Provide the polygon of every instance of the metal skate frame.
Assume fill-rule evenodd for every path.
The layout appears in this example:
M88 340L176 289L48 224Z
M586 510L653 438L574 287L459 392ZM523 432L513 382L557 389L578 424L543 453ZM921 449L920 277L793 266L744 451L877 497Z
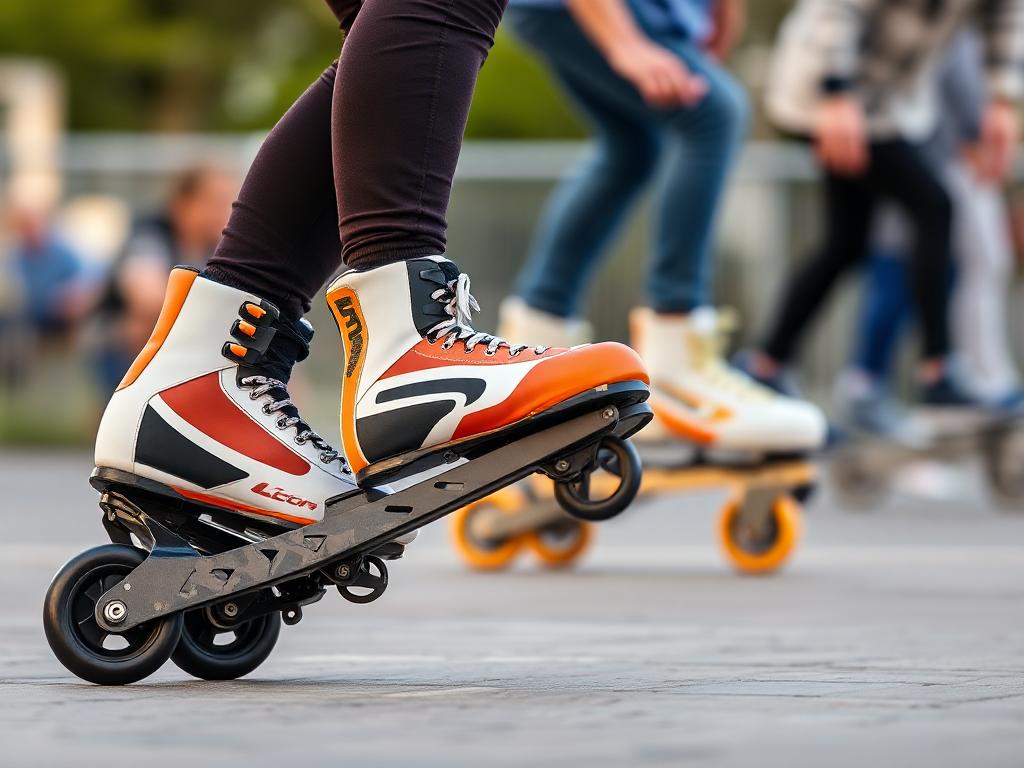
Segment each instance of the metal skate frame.
M459 465L408 488L386 496L370 491L328 501L324 520L215 555L202 556L183 539L134 504L122 505L117 512L135 518L143 544L152 545L150 556L121 582L110 589L96 603L96 618L102 630L119 633L144 622L182 611L190 610L312 573L338 562L351 560L524 477L538 470L561 479L575 478L588 467L595 444L608 435L628 436L650 419L650 406L642 402L617 407L599 402L613 393L607 392L590 404L591 411L519 438L509 435L503 445L484 453L479 445L446 451L445 460Z

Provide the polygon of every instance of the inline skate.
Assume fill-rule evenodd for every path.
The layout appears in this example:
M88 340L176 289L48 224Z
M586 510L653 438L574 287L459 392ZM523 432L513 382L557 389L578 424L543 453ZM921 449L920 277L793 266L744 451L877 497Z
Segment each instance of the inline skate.
M762 574L781 568L796 547L801 531L801 503L807 499L816 483L816 470L805 456L824 444L827 423L818 409L808 403L782 397L758 385L723 362L721 351L735 318L703 308L687 316L662 316L642 308L631 315L632 338L651 374L654 423L634 440L645 465L641 495L722 487L732 491L719 516L718 533L725 554L737 571ZM459 511L451 520L455 548L466 562L479 570L505 569L524 549L532 552L543 565L556 568L572 565L589 547L595 531L585 522L565 515L557 503L559 491L542 482L527 482L506 489ZM536 338L566 345L579 340L580 326L566 322L559 331L558 319L514 301L503 305L503 329L513 330L518 338ZM587 481L595 489L615 480L616 458L607 455Z
M253 671L271 653L283 623L291 625L332 586L354 604L378 599L389 584L387 562L401 556L418 528L536 471L567 487L561 498L568 512L588 519L614 516L628 505L640 484L640 465L624 439L651 420L646 371L633 351L616 343L561 349L521 346L472 329L469 279L447 260L437 256L343 275L328 288L327 300L343 338L341 435L345 453L335 450L302 419L286 388L293 365L306 356L313 329L304 321L288 322L270 302L179 267L172 272L162 313L150 340L112 398L99 428L92 485L99 491L103 524L112 543L74 557L56 574L44 601L44 629L50 646L63 665L83 679L102 684L128 684L150 675L169 659L196 678L232 679ZM606 455L615 456L622 483L603 497L592 492L586 478ZM397 492L382 483L404 484Z

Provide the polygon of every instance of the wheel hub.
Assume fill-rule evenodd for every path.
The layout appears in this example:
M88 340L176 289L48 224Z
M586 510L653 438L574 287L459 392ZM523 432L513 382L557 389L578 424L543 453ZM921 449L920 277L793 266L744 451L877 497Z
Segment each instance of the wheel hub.
M103 615L106 621L112 624L119 624L123 622L127 615L127 607L121 600L114 600L109 602L104 606Z

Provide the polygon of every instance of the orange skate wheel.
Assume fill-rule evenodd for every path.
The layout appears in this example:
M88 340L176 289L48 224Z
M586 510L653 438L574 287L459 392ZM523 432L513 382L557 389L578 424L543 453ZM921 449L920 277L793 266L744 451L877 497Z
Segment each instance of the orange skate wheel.
M544 566L550 568L566 568L574 564L592 544L594 533L594 524L574 519L567 516L562 520L557 521L527 535L526 543Z
M481 537L475 529L479 527L480 515L497 512L512 515L522 509L526 502L523 493L512 485L461 509L452 514L451 530L453 541L457 552L470 567L483 571L493 571L505 569L512 563L524 544L524 537L520 535L501 541L489 540Z
M741 500L733 499L723 508L718 521L719 538L726 556L734 568L743 573L752 574L765 574L775 572L785 564L799 541L802 529L802 513L800 505L791 497L783 495L773 501L771 516L763 525L759 526L743 520Z

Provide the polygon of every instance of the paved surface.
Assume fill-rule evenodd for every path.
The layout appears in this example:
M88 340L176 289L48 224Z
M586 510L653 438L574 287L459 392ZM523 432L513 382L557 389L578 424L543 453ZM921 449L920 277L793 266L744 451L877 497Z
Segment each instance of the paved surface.
M944 502L896 499L872 514L841 512L823 494L810 509L804 547L788 571L773 578L738 578L721 564L712 538L715 494L662 499L604 527L598 548L577 572L545 575L527 564L506 575L464 574L448 549L445 523L429 527L407 559L393 566L390 594L373 606L353 606L332 595L308 610L302 625L285 629L275 655L248 680L221 684L193 682L170 665L145 684L110 690L78 683L51 657L40 628L40 602L49 578L64 559L103 540L93 493L86 483L88 457L0 454L4 531L0 552L0 763L7 765L457 765L611 765L818 766L953 765L1021 766L1024 752L1024 517L989 510L970 473L952 476L956 499Z

